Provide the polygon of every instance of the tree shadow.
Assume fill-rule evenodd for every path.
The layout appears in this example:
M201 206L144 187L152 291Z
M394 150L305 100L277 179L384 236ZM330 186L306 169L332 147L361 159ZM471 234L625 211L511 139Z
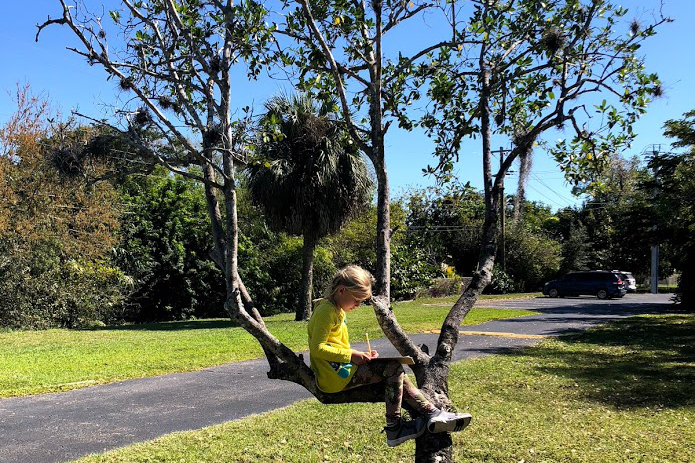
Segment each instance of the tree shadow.
M546 314L555 314L559 315L568 314L576 315L579 313L594 316L621 316L621 317L634 315L672 312L674 307L672 304L638 303L611 303L611 301L600 303L587 303L584 301L577 301L577 305L569 305L557 307L543 308L535 308L534 311Z
M695 382L695 315L673 314L662 317L640 317L615 321L601 328L562 336L559 340L582 345L581 349L568 350L540 345L527 348L515 354L536 359L543 365L538 368L543 372L572 379L587 399L620 409L649 407L660 408L674 408L695 405L695 397L692 387ZM606 350L606 345L617 349Z
M117 325L102 327L96 327L88 329L95 331L170 331L191 330L214 329L220 329L238 327L239 324L229 319L206 319L204 320L192 320L137 324Z

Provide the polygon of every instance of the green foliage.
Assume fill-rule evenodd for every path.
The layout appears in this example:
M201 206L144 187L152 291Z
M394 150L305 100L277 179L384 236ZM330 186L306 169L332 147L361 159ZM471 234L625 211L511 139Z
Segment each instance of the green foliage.
M434 277L442 273L438 266L430 260L430 256L422 249L416 246L415 242L405 241L396 243L391 249L392 253L391 286L391 297L396 300L414 299L420 288L427 288L431 283Z
M435 278L430 286L427 288L422 289L418 292L417 297L431 297L454 296L460 296L464 289L464 284L470 283L470 277L464 279L456 274L445 278Z
M412 239L406 227L406 211L400 201L393 201L391 205L391 227L396 232L392 235L391 246L392 269L391 274L391 295L395 300L412 299L415 295L418 289L428 287L434 278L441 275L438 263L432 259L432 255ZM372 205L366 211L350 220L340 232L327 238L323 241L332 254L333 260L338 268L352 263L357 264L373 272L376 265L376 231L377 215L376 206Z
M377 214L376 206L370 205L366 210L349 220L339 232L326 238L322 241L331 251L335 263L338 268L351 264L357 264L371 271L376 268L376 236ZM402 228L402 210L397 202L391 204L391 222L393 228ZM400 239L401 234L394 233L392 244Z
M563 273L578 270L584 270L590 268L589 262L593 243L589 239L586 228L580 221L569 223L568 234L563 244L562 251L563 260L560 268ZM597 267L595 264L593 267Z
M380 48L393 36L393 40L403 41L397 32L406 22L417 28L428 13L442 18L435 4L393 1L370 3L334 1L324 2L308 2L306 10L295 2L282 0L286 13L283 27L294 40L284 51L283 64L294 67L298 73L297 86L301 91L311 91L325 104L338 107L335 100L340 88L349 88L341 102L342 119L357 126L370 123L369 111L377 107L384 118L392 118L402 129L411 130L415 125L408 113L409 107L423 95L416 89L412 90L408 84L414 77L418 62L432 63L432 57L428 50L435 50L445 42L436 43L441 39L421 34L414 51L401 44L391 54ZM329 66L329 54L340 69L340 78ZM375 151L380 150L379 141L365 139ZM383 92L381 97L376 96L377 87ZM322 37L327 49L323 47L318 37ZM383 57L376 58L376 51L383 53ZM365 69L370 69L372 76L366 76ZM306 19L310 13L312 20Z
M643 41L655 34L656 28L670 19L656 15L653 23L630 29L626 20L627 10L604 0L550 0L542 2L475 2L469 19L459 22L462 26L457 32L460 45L457 50L441 48L432 78L428 81L424 76L432 75L432 64L422 63L416 73L424 77L413 85L413 91L427 83L427 95L433 102L420 122L435 141L439 164L425 170L448 179L463 138L481 136L488 140L492 133L507 136L522 151L546 131L567 125L572 135L548 146L569 181L580 189L592 184L595 175L609 162L611 154L634 140L632 125L643 114L652 98L663 93L658 76L645 70L644 62L638 51ZM591 110L587 105L604 96L603 101Z
M35 242L30 252L4 238L0 243L0 297L0 326L18 329L42 329L54 327L81 328L122 321L124 296L131 288L131 280L120 270L101 261L68 259L56 241Z
M516 291L515 281L507 272L503 270L499 264L495 264L493 270L493 275L490 284L485 288L484 293L487 294L504 294Z
M261 314L266 315L288 312L295 312L302 298L302 260L303 242L301 238L274 232L261 241L256 237L243 236L240 240L240 274ZM337 269L333 261L330 251L320 245L315 248L312 285L314 297L321 297L332 276Z
M656 222L651 198L653 194L651 184L652 174L635 158L629 159L613 156L590 191L592 195L581 207L564 209L557 212L555 221L547 222L544 228L555 239L562 243L562 261L558 274L574 270L597 269L618 269L632 272L638 280L646 278L650 271L650 248L654 238L652 227ZM666 247L662 249L660 274L670 274L672 270L672 251Z
M254 78L272 62L272 33L274 29L265 24L268 11L263 3L251 0L225 5L203 1L188 1L175 3L177 19L173 21L168 2L161 0L146 1L134 2L132 8L123 7L108 12L112 22L99 20L97 24L90 24L94 34L99 34L102 42L111 35L122 34L125 45L114 67L106 67L111 77L119 77L122 90L144 89L147 96L154 101L159 100L162 108L180 115L184 106L194 107L198 111L205 111L206 94L199 84L199 78L215 80L217 85L221 81L220 76L238 59L246 62L248 76ZM88 55L91 64L112 58L105 54L100 57ZM224 55L225 40L233 50L231 58ZM170 64L177 68L176 77L170 73ZM114 40L112 49L116 50L117 45Z
M411 191L407 199L408 216L406 220L408 227L408 241L428 254L428 260L438 266L442 263L453 264L459 275L469 275L474 271L478 262L484 217L484 196L468 184L462 185L455 182L442 187L431 187L427 189Z
M373 189L373 183L368 173L365 162L352 142L332 115L306 94L298 94L292 97L281 95L270 99L266 104L267 111L261 122L261 139L257 148L257 158L248 167L248 185L253 201L263 209L268 224L273 230L299 235L313 241L338 230L352 216L368 203Z
M670 120L665 123L665 135L676 139L672 146L688 148L684 153L655 154L649 161L649 167L654 170L654 179L650 182L645 182L643 186L646 190L656 194L654 213L658 221L658 241L671 250L673 266L681 272L678 291L678 298L687 309L691 311L695 300L695 243L693 239L695 232L695 111L688 111L681 120Z
M177 320L199 317L222 316L225 292L222 275L209 256L212 249L203 187L181 177L169 175L164 168L158 168L155 173L147 177L133 176L121 185L121 197L127 208L121 219L121 239L114 251L116 264L134 280L135 288L128 301L129 307L128 319L136 321L154 321Z
M506 234L506 270L514 281L514 290L525 292L537 290L542 287L544 282L548 280L558 272L561 262L561 243L546 236L540 229L525 226L521 226Z
M239 248L239 269L240 275L253 299L256 306L262 315L268 315L287 312L295 312L301 298L302 290L302 252L303 240L298 237L272 231L268 226L260 208L254 205L250 198L249 192L245 184L241 183L238 187L238 216L240 225ZM332 251L320 243L315 249L313 276L313 292L317 297L322 294L337 267Z

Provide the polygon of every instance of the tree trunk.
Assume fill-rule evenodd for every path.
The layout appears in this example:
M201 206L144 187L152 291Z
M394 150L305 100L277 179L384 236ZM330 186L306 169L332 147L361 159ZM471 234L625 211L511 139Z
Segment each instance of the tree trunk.
M211 224L211 228L214 244L213 259L220 269L226 276L227 254L227 244L225 240L225 231L223 225L222 215L220 211L219 203L214 190L208 183L204 184L207 209ZM203 173L206 180L215 181L216 179L214 170L210 164L206 164L203 166ZM229 283L226 277L227 284Z
M390 243L391 239L390 212L390 198L388 177L385 164L383 161L375 165L378 182L377 211L377 237L375 285L375 294L390 299L390 266L391 262Z
M314 252L316 244L316 240L308 233L304 233L303 254L302 281L302 291L295 318L296 321L307 320L311 317L312 311L312 296L313 270Z
M433 403L440 408L449 409L451 405L448 387L449 367L454 349L458 342L460 325L480 294L491 280L494 261L497 250L499 229L498 216L501 192L501 181L493 182L491 158L490 95L490 76L485 67L485 45L482 46L480 58L482 89L480 102L486 213L483 229L482 245L479 257L479 270L450 311L443 323L436 351L424 369L416 369L417 384L428 396ZM446 433L438 434L425 433L416 440L416 463L450 463L454 460L451 435ZM502 167L497 178L504 173Z
M483 233L484 240L480 256L480 269L449 313L443 325L437 347L437 351L424 369L415 368L418 386L438 408L449 410L451 406L448 387L449 367L454 348L458 342L460 325L480 294L491 280L495 255L497 248L497 236L499 229L497 222L497 214L495 210L486 220ZM426 432L416 440L415 463L453 463L453 444L450 433L433 434Z
M390 223L390 195L385 156L384 138L386 131L383 121L383 57L382 44L383 34L382 23L383 1L375 1L370 4L374 10L375 22L374 47L370 55L370 60L372 64L370 68L371 89L370 126L370 135L373 152L372 161L375 169L378 182L377 213L377 241L375 279L376 279L375 294L390 299L391 256L390 251L391 228Z
M448 463L453 462L453 444L451 434L447 433L441 433L433 434L426 431L422 436L416 439L415 463Z
M439 408L448 410L451 406L451 402L448 396L448 388L449 366L448 361L442 361L436 356L434 356L424 371L424 374L418 384L420 388L428 397L433 404ZM452 439L450 433L443 433L433 434L426 432L416 440L415 459L415 463L427 463L444 462L448 463L453 461L453 454Z

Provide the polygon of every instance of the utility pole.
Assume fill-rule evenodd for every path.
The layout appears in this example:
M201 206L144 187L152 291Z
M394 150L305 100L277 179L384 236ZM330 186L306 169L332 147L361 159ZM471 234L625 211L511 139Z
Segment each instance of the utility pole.
M651 246L651 270L650 274L651 290L651 294L658 294L658 279L659 257L659 244L657 240L657 224L654 224L652 229L653 231L653 242ZM657 144L652 144L652 153L653 157L657 157L661 151L661 145L659 144L657 150ZM653 199L655 201L658 190L655 186L653 193ZM656 179L656 171L655 169L654 174Z

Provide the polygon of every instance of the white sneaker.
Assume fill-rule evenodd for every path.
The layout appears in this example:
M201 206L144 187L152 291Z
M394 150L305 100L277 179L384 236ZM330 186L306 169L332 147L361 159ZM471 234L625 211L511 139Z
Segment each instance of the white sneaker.
M453 413L441 410L439 410L430 416L427 424L427 428L430 433L453 432L462 430L472 421L472 415L468 413Z

